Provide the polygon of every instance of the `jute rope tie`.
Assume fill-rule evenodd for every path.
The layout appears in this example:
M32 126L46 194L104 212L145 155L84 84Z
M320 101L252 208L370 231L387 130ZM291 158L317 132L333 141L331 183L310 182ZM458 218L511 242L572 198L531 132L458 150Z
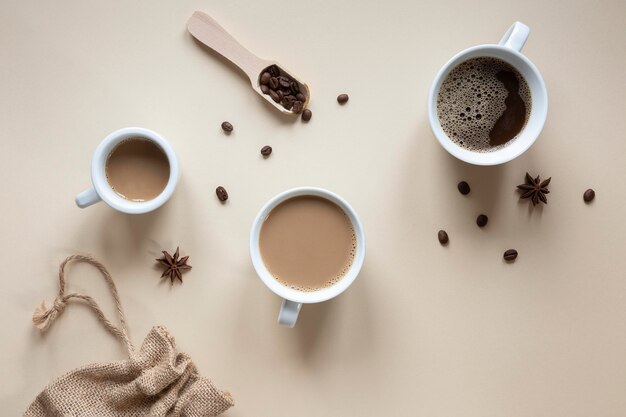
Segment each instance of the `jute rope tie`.
M107 269L98 261L90 256L80 255L72 255L65 259L61 264L59 268L59 292L53 303L52 307L48 309L43 301L41 305L33 314L33 322L36 327L43 332L47 330L61 313L63 312L68 302L72 299L76 299L84 301L95 313L98 318L108 330L123 342L129 354L132 355L134 348L129 338L126 320L120 301L117 289L113 280ZM85 262L95 267L99 270L106 281L114 299L116 309L120 323L120 327L115 326L104 314L93 298L87 295L76 293L65 294L65 266L72 261L79 262Z

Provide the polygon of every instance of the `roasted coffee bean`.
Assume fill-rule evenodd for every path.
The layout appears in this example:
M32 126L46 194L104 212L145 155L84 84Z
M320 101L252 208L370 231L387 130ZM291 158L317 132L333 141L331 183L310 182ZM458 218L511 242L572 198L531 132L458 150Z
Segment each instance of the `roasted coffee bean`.
M293 96L286 96L282 99L281 103L285 109L286 108L287 110L291 110L293 106L295 100Z
M481 228L488 224L488 217L485 215L484 214L480 214L477 218L476 220L476 224Z
M276 77L280 75L280 72L277 66L275 65L271 65L271 66L267 68L267 72L269 72L272 77Z
M340 94L337 98L338 103L342 105L348 102L349 98L348 94L343 93L345 94Z
M270 155L271 155L272 151L272 147L270 146L264 146L260 151L263 156L266 157Z
M593 189L589 189L585 191L583 195L583 198L585 202L591 202L595 197L595 192Z
M290 79L284 76L279 76L278 79L280 86L284 88L290 88L291 83Z
M503 256L506 261L509 262L513 261L517 258L518 254L518 252L514 249L510 249L506 251L505 251Z
M272 90L270 90L269 94L273 100L274 101L277 103L281 101L281 99L276 91Z
M449 242L449 238L447 232L443 230L439 230L438 235L438 239L440 243L440 244L444 245L448 243Z
M464 181L462 181L458 183L457 187L460 193L464 195L466 195L470 193L470 187L468 183Z
M221 186L218 186L216 189L216 194L219 200L222 202L226 201L228 198L228 194L225 188Z
M312 113L311 110L307 109L304 109L302 113L302 120L306 122L310 121L312 117Z
M233 126L230 122L226 121L225 121L221 124L221 129L222 127L223 131L229 133L233 131Z
M295 100L293 104L292 111L297 114L303 111L303 103L300 101Z
M291 110L295 113L301 113L308 97L300 91L300 84L294 79L284 72L281 72L277 66L273 65L264 70L261 74L260 79L260 89L263 94L268 94L274 102L281 104L286 110ZM295 109L292 108L297 101L300 104L295 104Z

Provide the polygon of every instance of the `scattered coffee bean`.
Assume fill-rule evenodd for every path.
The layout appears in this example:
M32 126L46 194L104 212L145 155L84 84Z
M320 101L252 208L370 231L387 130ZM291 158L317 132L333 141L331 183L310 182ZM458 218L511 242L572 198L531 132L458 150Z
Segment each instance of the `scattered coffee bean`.
M228 198L228 194L225 188L221 186L218 186L216 189L216 194L219 200L222 202L226 201Z
M505 251L503 256L504 258L507 262L511 262L515 260L517 258L518 254L518 252L514 249L510 249L506 251Z
M345 94L340 94L337 98L337 102L342 105L348 102L349 98L348 94L343 93Z
M294 101L293 105L292 110L294 113L298 113L302 112L303 108L303 102L301 101Z
M484 214L480 214L477 218L476 220L476 224L481 228L488 224L488 217L485 215Z
M270 146L265 146L261 149L261 153L264 157L268 157L272 152L272 147Z
M443 230L439 230L438 235L438 239L440 243L440 244L444 245L448 243L449 242L449 238L447 232Z
M221 129L222 127L223 131L229 133L233 131L233 126L230 122L226 121L225 121L221 124Z
M266 71L266 72L263 73L260 78L260 84L263 85L268 85L272 76L271 75L270 73Z
M307 109L305 109L302 113L302 120L306 122L310 121L312 117L312 113L311 110Z
M595 191L592 189L588 189L584 192L583 197L584 201L587 202L591 202L595 197Z
M304 109L304 104L307 98L301 89L301 85L294 79L275 65L272 65L264 70L261 74L259 79L260 87L262 93L270 96L274 102L281 104L285 109L290 110L294 113L301 113Z
M457 187L459 191L462 195L466 195L470 193L471 190L469 185L467 182L463 181L462 181L458 183Z

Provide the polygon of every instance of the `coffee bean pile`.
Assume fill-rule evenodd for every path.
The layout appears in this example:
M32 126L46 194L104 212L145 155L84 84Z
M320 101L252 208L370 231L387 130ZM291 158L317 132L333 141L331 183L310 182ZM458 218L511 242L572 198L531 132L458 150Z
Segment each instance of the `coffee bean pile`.
M272 65L264 70L260 76L260 88L263 93L270 96L274 102L281 104L284 108L298 114L304 110L304 104L307 98L304 92L300 90L300 84L285 72L280 70L276 65Z

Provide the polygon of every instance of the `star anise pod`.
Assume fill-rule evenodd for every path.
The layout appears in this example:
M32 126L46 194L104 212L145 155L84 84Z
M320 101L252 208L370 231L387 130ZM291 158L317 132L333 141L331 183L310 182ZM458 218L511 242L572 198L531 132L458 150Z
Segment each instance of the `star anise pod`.
M544 202L542 203L547 204L547 200L546 195L550 192L547 188L551 180L551 177L541 182L539 175L534 180L529 173L526 173L525 179L525 183L517 186L517 187L523 194L519 197L522 199L530 198L533 204L533 206L539 204L539 202Z
M166 251L162 251L164 257L155 260L167 268L160 277L168 277L171 281L172 286L176 278L182 283L182 271L191 269L193 267L187 264L188 257L190 256L186 256L179 259L179 250L178 246L177 249L173 256Z

